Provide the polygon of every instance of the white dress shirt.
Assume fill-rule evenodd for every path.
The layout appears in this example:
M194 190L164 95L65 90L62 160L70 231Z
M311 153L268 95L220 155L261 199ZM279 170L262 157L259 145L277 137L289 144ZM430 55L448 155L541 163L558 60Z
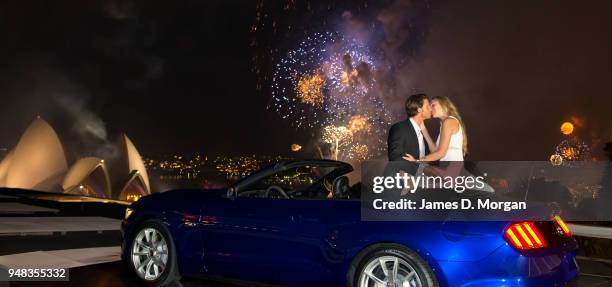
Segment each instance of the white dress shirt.
M419 154L417 160L423 158L425 155L425 143L424 138L422 134L420 126L417 123L413 118L411 118L409 119L417 135L419 146Z

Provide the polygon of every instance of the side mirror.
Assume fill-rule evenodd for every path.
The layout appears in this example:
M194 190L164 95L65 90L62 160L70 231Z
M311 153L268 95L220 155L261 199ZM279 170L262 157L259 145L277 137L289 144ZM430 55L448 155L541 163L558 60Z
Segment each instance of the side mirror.
M350 189L348 177L344 176L340 176L335 179L334 180L332 184L334 198L345 198L349 196L349 189Z

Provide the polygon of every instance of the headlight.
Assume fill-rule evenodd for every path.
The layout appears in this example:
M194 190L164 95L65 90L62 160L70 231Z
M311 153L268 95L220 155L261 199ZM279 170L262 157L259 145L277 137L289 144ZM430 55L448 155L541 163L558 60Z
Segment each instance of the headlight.
M125 217L123 218L127 220L132 213L133 213L133 209L129 208L126 208L125 213Z

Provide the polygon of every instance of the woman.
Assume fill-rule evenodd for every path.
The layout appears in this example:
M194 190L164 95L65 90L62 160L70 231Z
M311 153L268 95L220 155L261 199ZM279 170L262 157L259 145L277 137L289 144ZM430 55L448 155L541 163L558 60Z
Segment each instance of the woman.
M464 156L467 152L467 138L464 126L456 106L446 97L436 97L431 100L432 116L441 119L441 127L437 142L433 141L423 123L421 127L422 134L428 145L430 152L419 161L464 161ZM417 160L409 154L402 158L411 161Z

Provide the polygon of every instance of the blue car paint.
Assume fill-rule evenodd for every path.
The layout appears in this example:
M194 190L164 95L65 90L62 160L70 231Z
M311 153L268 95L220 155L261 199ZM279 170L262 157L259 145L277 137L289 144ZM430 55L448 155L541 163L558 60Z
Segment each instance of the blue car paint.
M503 231L509 222L376 222L360 221L360 201L240 198L227 198L228 190L178 190L145 197L133 205L134 213L122 226L124 238L124 258L130 254L127 245L137 224L147 219L159 219L169 228L177 253L180 274L201 274L289 286L347 286L347 276L351 263L366 247L382 243L397 243L417 252L432 268L441 286L562 286L576 277L579 272L575 263L576 242L572 240L563 245L524 255L512 248L503 238Z

